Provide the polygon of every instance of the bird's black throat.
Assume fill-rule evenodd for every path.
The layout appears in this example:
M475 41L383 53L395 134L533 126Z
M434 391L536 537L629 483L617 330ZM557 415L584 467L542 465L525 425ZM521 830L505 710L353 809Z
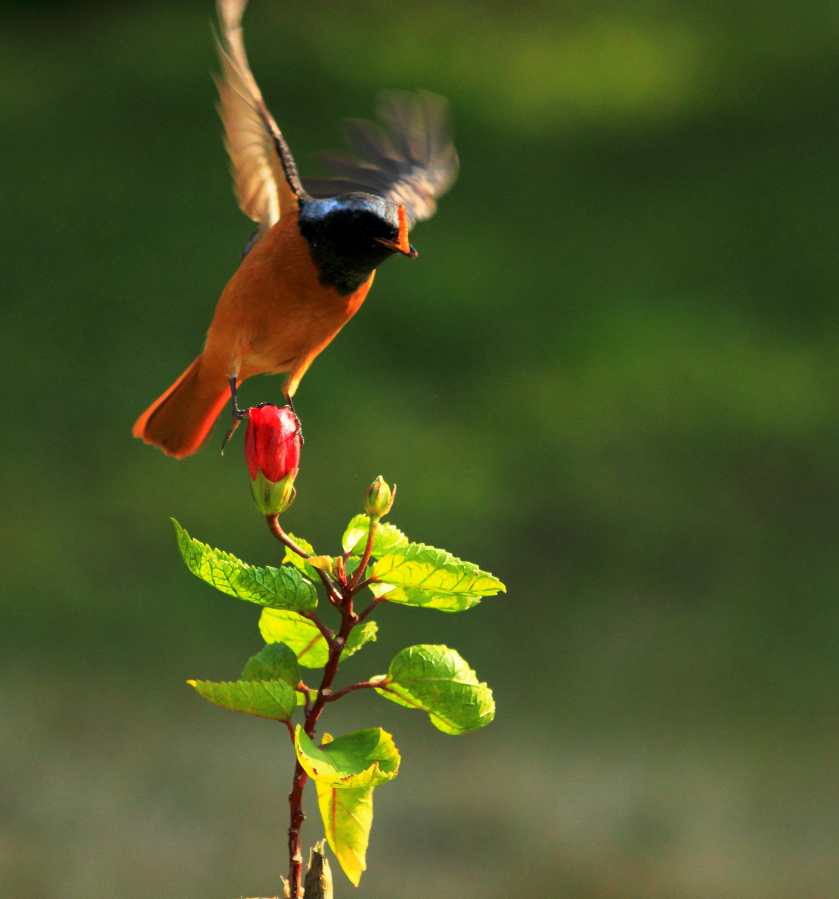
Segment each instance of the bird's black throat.
M399 230L397 206L381 198L367 193L353 193L329 199L307 198L301 201L298 225L301 233L308 243L322 282L333 288L342 296L347 296L359 288L379 265L395 253L376 239L397 240Z

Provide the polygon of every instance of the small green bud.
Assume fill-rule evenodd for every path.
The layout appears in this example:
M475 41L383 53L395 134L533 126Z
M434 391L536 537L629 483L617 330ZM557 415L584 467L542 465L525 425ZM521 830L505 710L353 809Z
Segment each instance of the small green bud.
M389 512L392 506L395 497L396 485L391 489L381 476L378 476L368 490L365 497L364 506L365 513L373 520L377 521Z

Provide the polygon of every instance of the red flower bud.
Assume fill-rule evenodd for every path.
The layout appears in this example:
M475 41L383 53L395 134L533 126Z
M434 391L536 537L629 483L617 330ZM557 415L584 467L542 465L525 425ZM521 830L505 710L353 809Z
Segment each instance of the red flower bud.
M268 403L249 410L245 444L246 461L253 482L252 491L257 507L265 514L279 514L289 506L294 496L293 482L299 468L302 437L299 421L289 406L279 408Z

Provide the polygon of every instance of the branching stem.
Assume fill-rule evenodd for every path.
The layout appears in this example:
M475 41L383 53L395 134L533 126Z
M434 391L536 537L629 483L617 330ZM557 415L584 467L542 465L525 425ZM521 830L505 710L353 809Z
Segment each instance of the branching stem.
M324 625L317 614L312 610L310 611L298 613L303 617L311 621L317 628L326 641L328 646L331 648L334 643L334 636L331 630Z
M302 558L307 559L311 558L311 554L304 550L290 537L285 533L280 524L278 514L266 515L266 519L269 528L274 536L286 546ZM340 595L336 590L332 582L324 571L316 568L325 587L330 600L334 605L338 605L341 599Z
M348 586L355 592L355 588L362 576L369 562L374 542L375 534L378 527L378 520L371 517L366 545L361 561L355 573Z
M374 598L368 607L359 614L356 623L360 623L366 619L379 603L386 601L384 597L380 598Z
M319 718L326 704L352 691L375 685L371 683L360 683L333 693L331 687L339 668L340 659L352 629L371 612L378 600L374 600L361 616L354 613L353 596L364 585L370 582L370 578L360 581L371 555L377 522L371 521L366 547L359 568L351 579L347 580L342 556L336 559L334 580L323 570L317 569L330 601L341 614L341 626L334 634L313 610L298 613L315 625L327 644L328 656L320 686L313 702L307 689L305 693L303 732L313 740ZM289 801L290 813L290 826L288 832L289 866L289 899L303 899L303 860L300 831L305 817L302 807L303 792L308 776L297 760ZM296 543L281 527L278 515L267 515L266 519L270 530L277 539L303 559L310 559L311 555ZM287 721L290 737L295 740L295 729Z
M366 688L372 688L379 687L388 682L386 681L382 681L380 682L361 682L344 688L332 694L326 698L325 702L332 702L354 691Z

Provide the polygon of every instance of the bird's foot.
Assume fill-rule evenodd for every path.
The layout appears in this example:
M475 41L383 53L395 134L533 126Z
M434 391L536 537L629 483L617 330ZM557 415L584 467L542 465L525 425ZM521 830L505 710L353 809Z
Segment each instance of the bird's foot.
M227 444L240 424L248 415L248 410L242 410L238 407L237 396L237 378L233 375L229 380L231 396L231 413L233 421L222 442L221 451L221 455L223 455Z

